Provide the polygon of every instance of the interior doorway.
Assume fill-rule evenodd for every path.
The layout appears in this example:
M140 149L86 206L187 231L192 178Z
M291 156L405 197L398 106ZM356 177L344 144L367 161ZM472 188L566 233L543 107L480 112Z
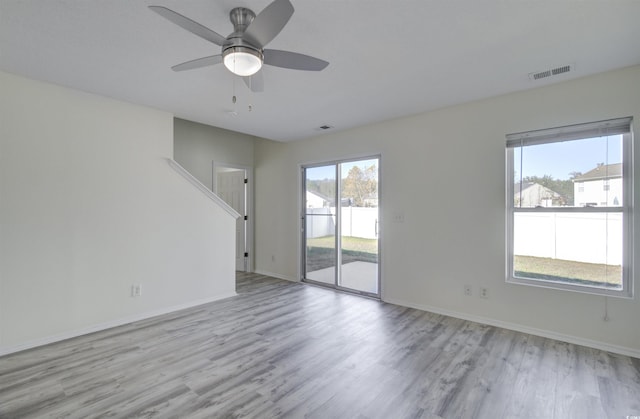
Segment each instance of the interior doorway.
M379 168L380 156L356 160L348 160L302 167L303 190L302 209L302 277L303 281L359 293L379 298L380 288L379 252L380 244L379 217Z
M252 170L248 167L220 164L213 162L212 191L216 194L241 215L236 222L236 271L252 272L252 233L251 199L252 193Z

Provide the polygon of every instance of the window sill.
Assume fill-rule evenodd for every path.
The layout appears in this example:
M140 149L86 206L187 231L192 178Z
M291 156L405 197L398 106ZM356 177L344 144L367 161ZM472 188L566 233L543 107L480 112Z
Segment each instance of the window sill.
M624 290L593 286L580 285L548 280L531 279L514 276L510 276L505 280L509 284L522 285L543 288L587 294L627 299L633 299L633 294L632 290Z

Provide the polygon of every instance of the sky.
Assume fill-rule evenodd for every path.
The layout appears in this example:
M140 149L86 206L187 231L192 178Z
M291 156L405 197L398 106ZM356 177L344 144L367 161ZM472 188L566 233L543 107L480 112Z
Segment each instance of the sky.
M332 165L309 168L307 170L307 178L311 180L334 179L335 177L335 164L330 164ZM341 164L342 170L342 178L346 177L350 169L356 165L363 169L372 165L378 166L378 159L372 159L370 160L363 160L346 162Z
M550 175L555 179L564 180L569 179L572 172L578 172L585 173L597 167L599 163L609 164L620 163L622 159L622 139L620 135L601 137L575 141L571 141L524 147L523 161L521 169L519 149L514 149L514 163L516 179L520 177L522 171L522 176L539 176ZM307 169L307 178L312 179L335 179L335 164L325 166L315 167ZM342 163L343 179L353 166L358 165L362 168L378 163L376 158L371 160L355 161Z
M518 149L514 149L514 165L516 178L520 177L522 171L522 176L540 176L549 175L556 179L565 180L570 178L570 172L577 172L585 173L597 167L599 163L609 164L620 163L622 159L622 136L617 136L604 137L531 146L523 148L522 168L520 168L520 156Z

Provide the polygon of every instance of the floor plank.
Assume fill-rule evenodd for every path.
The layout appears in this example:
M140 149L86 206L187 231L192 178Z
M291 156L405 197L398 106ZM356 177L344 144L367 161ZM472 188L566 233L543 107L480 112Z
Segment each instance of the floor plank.
M420 311L326 289L284 281L255 274L237 274L238 296L0 358L0 418L86 418L101 417L132 418L371 418L547 418L622 417L640 414L640 360L633 358Z

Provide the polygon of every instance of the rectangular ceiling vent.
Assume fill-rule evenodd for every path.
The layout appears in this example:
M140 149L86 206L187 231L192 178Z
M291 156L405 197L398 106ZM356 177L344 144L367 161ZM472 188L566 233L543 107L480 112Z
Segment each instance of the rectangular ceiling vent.
M570 64L538 72L529 73L529 78L532 80L537 80L549 77L558 75L569 72L573 70L574 65Z

